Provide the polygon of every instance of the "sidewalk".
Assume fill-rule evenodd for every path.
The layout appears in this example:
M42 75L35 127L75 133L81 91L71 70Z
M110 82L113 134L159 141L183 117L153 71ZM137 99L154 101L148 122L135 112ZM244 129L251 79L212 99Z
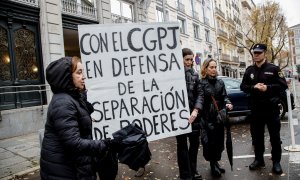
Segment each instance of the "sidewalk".
M299 112L297 113L293 113L293 118L297 118L299 124L294 126L295 141L295 145L300 146L300 82L297 80L295 80L295 87L297 98L296 100L295 98L296 108L292 111L295 112ZM300 152L290 152L289 161L289 173L290 179L299 179L300 171ZM291 92L293 92L293 89L291 89Z
M34 171L39 168L40 149L38 133L33 133L27 135L6 139L0 140L0 179L11 179L19 176L26 173Z
M38 132L30 134L21 136L7 139L0 140L0 180L17 179L23 175L28 173L33 172L39 169L40 148L39 137ZM159 163L152 160L154 167L158 168L157 171L165 171L166 167L170 165L172 159L172 164L176 168L170 167L169 169L170 173L178 173L178 169L176 167L176 153L167 149L172 147L172 149L176 148L176 145L173 139L167 139L160 142L158 141L151 143L153 156L155 155L159 157L160 160L165 159ZM288 168L285 172L288 179L300 179L300 152L289 152ZM300 109L299 105L300 101L300 84L297 80L296 84L296 88L298 99L298 106L293 112L293 117L298 119L299 124L300 116ZM294 126L295 132L295 141L298 146L300 143L300 125ZM199 151L199 159L203 159L201 154ZM291 141L290 136L288 136L286 140ZM249 169L244 167L246 173ZM227 159L225 155L223 155L223 159ZM170 154L165 157L164 153ZM207 165L206 161L201 163ZM245 137L250 142L249 137ZM283 153L287 153L287 151L283 150ZM231 172L226 170L226 174ZM238 170L233 173L238 173ZM120 176L124 176L121 173ZM162 175L161 179L164 179ZM200 147L201 152L202 147ZM168 147L166 148L166 144ZM266 140L267 143L267 137Z

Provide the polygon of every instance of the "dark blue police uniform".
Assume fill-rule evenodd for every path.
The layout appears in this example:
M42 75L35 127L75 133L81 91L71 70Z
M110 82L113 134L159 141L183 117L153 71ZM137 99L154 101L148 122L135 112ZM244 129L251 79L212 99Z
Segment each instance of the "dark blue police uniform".
M278 105L280 93L288 88L286 81L283 75L278 66L272 64L265 61L260 68L255 65L249 66L246 70L240 87L242 91L250 94L250 104L251 108L252 118L250 126L251 126L253 142L255 147L255 159L264 164L263 155L265 150L264 141L264 134L265 126L266 124L270 135L270 140L272 147L272 151L271 151L273 163L275 162L279 163L281 159L282 150L281 149L280 128L279 107ZM267 86L267 90L263 92L253 87L258 83L263 83Z

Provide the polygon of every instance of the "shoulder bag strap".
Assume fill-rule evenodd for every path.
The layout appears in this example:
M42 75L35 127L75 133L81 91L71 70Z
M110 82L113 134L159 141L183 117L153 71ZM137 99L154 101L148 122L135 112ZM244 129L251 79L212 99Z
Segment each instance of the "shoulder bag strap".
M218 112L219 110L219 108L218 107L215 99L214 96L211 95L211 97L213 101L215 107Z

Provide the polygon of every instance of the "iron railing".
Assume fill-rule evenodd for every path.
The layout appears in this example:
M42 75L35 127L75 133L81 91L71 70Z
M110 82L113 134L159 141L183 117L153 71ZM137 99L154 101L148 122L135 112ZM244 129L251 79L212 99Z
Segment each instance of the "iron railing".
M4 86L0 87L0 98L4 100L7 97L11 95L15 95L11 98L13 98L13 100L8 102L3 101L0 105L0 110L16 109L19 108L34 106L39 105L43 105L46 100L44 100L46 97L45 91L50 91L50 86L47 84L41 84L39 85L32 85L12 86ZM39 95L39 102L38 103L36 102L37 98L31 101L29 100L23 99L21 95L24 94L28 95L34 93L38 93ZM24 100L28 104L28 103L32 103L34 104L33 105L24 105ZM8 105L9 108L5 108L4 105ZM34 103L34 100L36 103ZM5 104L2 103L5 102Z
M220 29L217 30L218 35L224 37L224 38L228 38L228 33Z
M179 2L176 3L178 3L177 6L177 10L180 12L185 13L185 5Z
M217 14L222 17L225 18L225 13L220 10L220 9L216 7L215 10L216 14Z
M24 4L29 6L38 7L39 7L39 0L8 0L10 1L19 3Z
M97 11L95 7L91 6L89 6L77 3L75 1L67 0L61 0L62 6L62 12L66 14L72 15L94 20L97 20Z
M133 20L129 18L126 18L126 17L111 13L112 21L114 23L128 23L133 22Z

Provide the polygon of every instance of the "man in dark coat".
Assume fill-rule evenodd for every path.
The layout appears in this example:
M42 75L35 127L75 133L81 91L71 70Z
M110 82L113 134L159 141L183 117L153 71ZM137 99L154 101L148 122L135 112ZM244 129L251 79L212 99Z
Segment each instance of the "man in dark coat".
M185 74L187 90L188 96L189 106L191 113L189 120L192 126L192 132L188 134L184 134L176 136L177 142L177 158L179 169L180 178L188 180L197 179L202 179L197 170L197 158L198 150L200 142L199 138L200 136L200 130L198 113L202 108L203 92L199 83L199 73L195 72L192 66L193 62L193 58L194 56L192 50L185 48L182 50L185 69ZM190 146L188 147L187 139L189 139Z
M86 101L86 98L83 93L85 89L83 70L82 65L79 58L75 57L65 57L50 63L46 70L46 78L51 87L52 92L54 94L48 108L47 117L47 121L45 125L45 131L41 149L40 168L40 174L42 179L87 179L91 180L96 179L96 169L93 165L93 157L102 157L110 148L111 141L96 140L92 140L92 120L90 115L93 111L93 108L90 103Z
M272 151L271 151L273 163L273 172L277 174L282 174L282 169L280 164L282 149L281 151L280 129L281 123L280 125L279 110L278 103L280 99L280 92L284 91L287 87L286 81L283 75L278 66L268 63L266 59L266 54L267 46L264 44L255 44L253 50L254 57L253 59L255 64L248 67L245 73L240 87L242 91L250 94L250 100L252 116L251 127L253 142L255 149L255 160L249 167L250 170L255 170L261 167L265 167L265 164L263 156L265 148L264 143L264 134L265 126L266 124L270 135L270 140L272 147Z

